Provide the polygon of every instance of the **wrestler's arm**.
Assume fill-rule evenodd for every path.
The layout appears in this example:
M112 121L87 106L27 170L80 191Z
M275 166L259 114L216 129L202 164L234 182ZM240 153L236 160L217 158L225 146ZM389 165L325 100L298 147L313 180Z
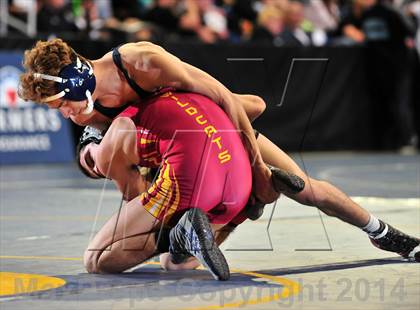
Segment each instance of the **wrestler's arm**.
M262 201L267 203L275 200L278 196L271 185L271 173L263 162L251 124L242 105L237 103L239 96L232 93L221 83L203 71L184 62L160 48L139 48L137 49L132 48L127 50L125 57L128 63L136 69L131 72L140 85L146 86L146 89L155 89L161 87L172 87L183 90L202 94L210 98L221 106L234 124L236 128L242 131L244 138L252 163L255 188L257 197Z
M124 199L128 201L139 195L144 186L145 181L137 168L138 158L136 136L136 127L130 118L121 117L114 120L111 125L100 144L98 152L101 155L96 159L96 164L99 170L109 178L113 180L123 195Z

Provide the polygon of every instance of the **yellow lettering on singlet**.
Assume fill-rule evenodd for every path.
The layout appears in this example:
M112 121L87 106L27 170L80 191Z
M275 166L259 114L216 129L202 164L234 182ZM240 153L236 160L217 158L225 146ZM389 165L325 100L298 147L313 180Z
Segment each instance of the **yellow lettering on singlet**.
M196 117L196 120L198 124L203 125L207 123L207 121L205 118L204 121L200 120L201 119L205 116L202 115L200 115Z
M184 107L188 105L190 104L188 102L184 103L180 102L181 101L176 101L177 103L180 107Z
M166 92L159 97L163 98L168 97L172 95L172 93L170 92Z
M218 158L219 158L221 164L222 164L231 160L231 156L228 151L229 150L226 150L218 154Z
M191 116L197 114L197 109L193 107L190 107L186 109L185 112Z
M157 142L155 140L145 139L146 138L141 138L140 140L140 144L145 144Z
M216 143L218 147L221 151L222 148L221 141L221 136L218 137L212 140L212 143Z
M191 106L189 102L182 103L177 97L169 93L168 96L176 102L181 108L185 108L184 110L188 115L193 116L200 112L195 106ZM231 156L228 150L219 153L218 158L221 164L223 164L231 160ZM218 132L216 128L212 125L208 125L204 129L205 134L210 138L212 138L214 134ZM208 123L208 119L205 119L204 115L201 114L195 117L195 121L200 125L204 125ZM222 150L223 147L222 138L220 135L219 137L213 138L211 142L216 143L219 150ZM154 157L149 159L145 158L145 160L156 160ZM190 106L187 108L185 107Z
M216 128L212 125L208 125L210 126L207 126L204 130L208 136L210 139L212 135L212 134L217 133L217 132Z

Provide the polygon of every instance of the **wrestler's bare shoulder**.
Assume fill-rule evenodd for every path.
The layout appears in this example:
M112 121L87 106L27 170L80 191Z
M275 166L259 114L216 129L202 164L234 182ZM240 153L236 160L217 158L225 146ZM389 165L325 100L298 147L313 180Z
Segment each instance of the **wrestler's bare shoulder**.
M160 46L146 41L142 41L140 42L123 44L119 49L123 62L124 62L134 67L135 70L140 71L148 72L153 69L160 66L161 62L158 60L166 59L169 61L180 61L175 56L169 53L164 49ZM155 58L156 62L153 61Z
M122 49L126 50L130 50L149 51L156 51L161 52L166 51L162 47L158 45L148 41L141 41L137 42L134 42L125 44L121 46Z
M141 41L139 42L133 43L129 43L122 45L119 49L120 52L123 58L127 60L129 63L132 58L138 59L140 57L145 57L150 56L154 54L162 54L167 52L160 46L146 41Z

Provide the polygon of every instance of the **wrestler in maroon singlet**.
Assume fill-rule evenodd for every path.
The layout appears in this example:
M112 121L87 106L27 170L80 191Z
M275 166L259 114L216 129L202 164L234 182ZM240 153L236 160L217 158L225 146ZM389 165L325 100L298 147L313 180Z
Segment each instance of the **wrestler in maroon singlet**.
M159 175L147 192L143 193L140 198L146 210L158 219L167 222L173 214L182 214L188 208L200 208L207 214L211 223L218 224L226 224L230 222L236 217L235 223L243 222L244 218L238 221L238 215L248 200L251 190L252 180L250 162L241 140L240 136L222 109L208 98L198 94L167 92L162 95L149 100L136 107L132 106L125 110L120 116L129 117L133 120L137 128L137 138L139 158L139 165L146 167L161 167Z

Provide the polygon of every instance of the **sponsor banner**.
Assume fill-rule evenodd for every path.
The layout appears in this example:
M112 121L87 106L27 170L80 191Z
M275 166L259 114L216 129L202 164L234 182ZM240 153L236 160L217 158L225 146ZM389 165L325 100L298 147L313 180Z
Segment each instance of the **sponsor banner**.
M0 164L22 164L33 163L66 162L73 160L73 148L69 121L63 118L58 110L49 109L45 106L31 102L26 102L18 97L17 93L18 89L19 77L23 70L21 65L23 53L10 53L0 52Z

